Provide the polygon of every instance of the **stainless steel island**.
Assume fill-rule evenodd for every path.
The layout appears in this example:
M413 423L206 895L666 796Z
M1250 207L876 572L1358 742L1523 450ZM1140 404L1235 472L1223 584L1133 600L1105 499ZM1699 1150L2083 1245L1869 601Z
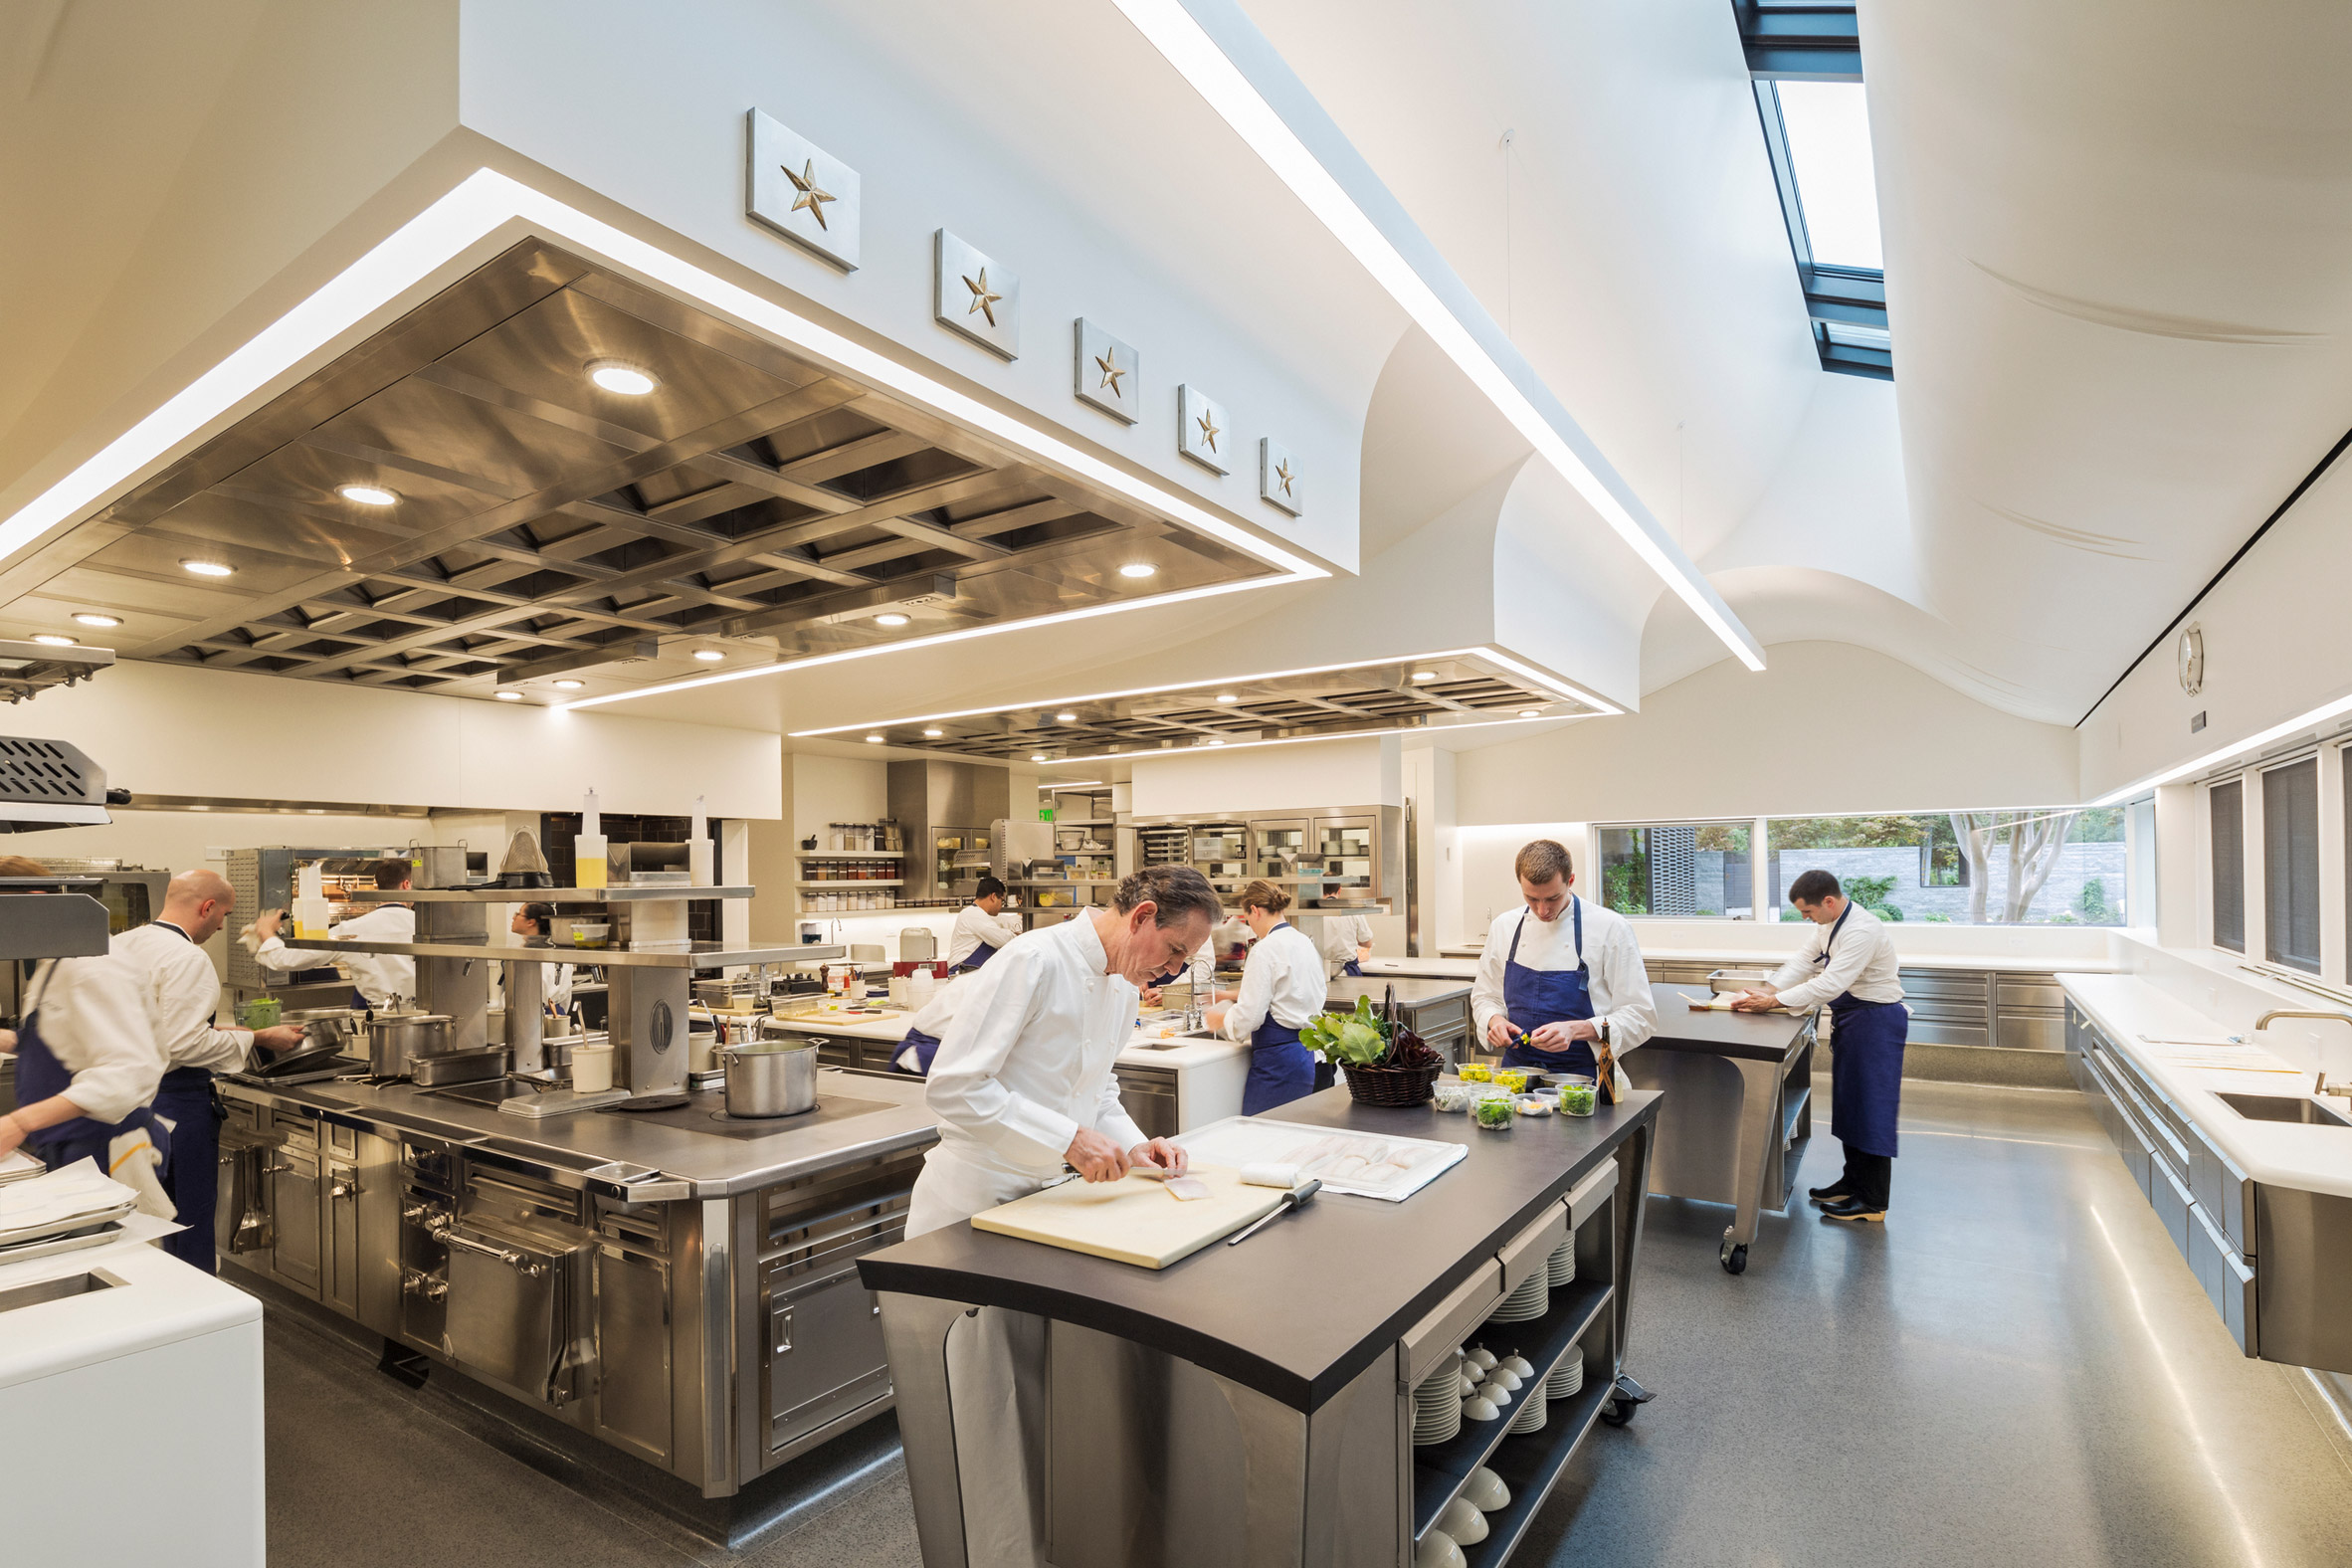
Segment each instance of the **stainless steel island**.
M517 1086L504 1080L440 1088L349 1080L268 1087L226 1079L219 1231L224 1268L258 1275L384 1338L389 1368L405 1356L445 1363L537 1413L721 1498L834 1435L889 1409L892 1396L875 1300L856 1274L856 1261L901 1235L909 1190L934 1132L918 1081L824 1071L816 1110L768 1122L728 1121L718 1092L695 1093L677 1109L637 1113L605 1109L532 1120L496 1108Z
M866 1257L859 1268L881 1301L925 1568L968 1568L981 1541L998 1532L1007 1494L1035 1498L1042 1556L1059 1568L1400 1567L1480 1466L1500 1475L1512 1494L1467 1557L1481 1568L1506 1561L1596 1420L1625 1421L1645 1394L1621 1375L1659 1095L1643 1092L1590 1118L1533 1118L1493 1133L1457 1114L1362 1107L1335 1089L1281 1107L1282 1120L1465 1143L1469 1156L1403 1203L1327 1195L1239 1246L1213 1245L1157 1272L954 1225ZM1424 1378L1458 1382L1456 1347L1480 1338L1526 1357L1537 1380L1580 1357L1583 1386L1553 1404L1538 1430L1506 1436L1504 1422L1469 1423L1445 1443L1413 1444L1415 1391ZM968 1349L996 1331L1041 1352L1018 1442L984 1450L959 1431L954 1397L988 1399ZM1541 1315L1504 1323L1488 1319L1572 1241L1574 1279L1546 1287Z

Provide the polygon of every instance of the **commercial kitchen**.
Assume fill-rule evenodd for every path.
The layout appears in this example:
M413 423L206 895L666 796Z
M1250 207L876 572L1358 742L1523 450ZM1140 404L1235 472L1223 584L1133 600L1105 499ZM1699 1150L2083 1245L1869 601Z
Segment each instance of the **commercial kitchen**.
M2338 1564L2352 1558L2352 641L2344 98L2339 9L1783 3L1463 8L1371 0L1066 0L1028 7L212 0L120 14L65 1L0 10L0 1295L5 1562L1017 1565Z

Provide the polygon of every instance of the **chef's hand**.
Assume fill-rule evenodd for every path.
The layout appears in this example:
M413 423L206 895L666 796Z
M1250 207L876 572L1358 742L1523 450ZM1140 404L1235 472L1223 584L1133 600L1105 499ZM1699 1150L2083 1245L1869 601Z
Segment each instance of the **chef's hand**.
M1213 1033L1223 1034L1228 1008L1221 1006L1213 1006L1203 1010L1203 1026Z
M1164 1138L1155 1137L1135 1146L1127 1155L1133 1165L1139 1167L1156 1167L1174 1175L1184 1174L1188 1168L1188 1156L1184 1149Z
M1498 1050L1505 1050L1516 1042L1519 1032L1506 1015L1498 1013L1490 1017L1485 1033L1486 1043Z
M280 1025L255 1031L256 1045L277 1053L291 1052L302 1044L305 1034L303 1027L298 1025Z
M1372 956L1372 946L1368 942L1357 945L1355 952L1358 964L1369 961Z
M1122 1179L1129 1169L1129 1159L1110 1138L1097 1131L1081 1128L1076 1135L1065 1156L1066 1162L1088 1182L1108 1182Z
M1572 1042L1598 1040L1598 1026L1590 1019L1546 1023L1530 1033L1530 1041L1534 1048L1549 1052L1564 1051Z
M1159 1005L1161 998L1161 989L1155 985L1143 989L1140 993L1140 1002L1143 1007L1155 1008Z
M0 1157L12 1152L23 1142L28 1130L14 1112L0 1117Z
M1774 987L1765 985L1741 993L1734 998L1732 1005L1734 1010L1754 1012L1768 1011L1779 1003Z
M282 920L286 912L282 909L272 908L263 910L252 923L252 929L257 939L265 941L280 934Z
M0 1029L0 1054L15 1054L17 1050L18 1035L15 1030Z

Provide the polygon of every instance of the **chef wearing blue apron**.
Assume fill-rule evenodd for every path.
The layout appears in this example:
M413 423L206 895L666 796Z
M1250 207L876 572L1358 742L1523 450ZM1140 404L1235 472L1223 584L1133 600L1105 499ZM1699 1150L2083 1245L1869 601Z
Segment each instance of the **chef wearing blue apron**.
M973 901L959 910L949 937L948 962L952 971L965 974L980 969L1015 935L998 918L1005 908L1007 891L1005 883L993 876L979 878Z
M1624 917L1573 894L1574 872L1569 852L1555 841L1536 840L1521 848L1514 863L1524 906L1499 915L1489 928L1472 989L1471 1008L1478 1039L1506 1065L1592 1078L1596 1068L1596 1043L1620 1056L1648 1039L1657 1029L1656 1005L1636 936Z
M143 1133L158 1155L168 1160L171 1113L188 1107L156 1102L164 1066L134 970L111 954L40 962L24 989L25 1018L15 1037L17 1109L0 1119L0 1155L22 1145L53 1170L88 1157L122 1181L168 1202L151 1178L117 1165L114 1140ZM122 1161L150 1159L136 1140L121 1150Z
M1208 1010L1205 1021L1227 1040L1252 1048L1242 1103L1243 1114L1256 1115L1309 1094L1317 1087L1316 1058L1300 1043L1300 1029L1324 1008L1327 992L1325 961L1314 942L1280 916L1290 897L1269 882L1253 881L1241 893L1242 914L1256 938L1248 953L1239 989L1217 995L1231 1006Z
M1835 876L1818 868L1801 874L1789 887L1792 904L1813 926L1808 949L1782 966L1768 983L1734 1002L1742 1011L1781 1006L1799 1014L1826 1003L1832 1012L1832 1131L1845 1147L1845 1172L1838 1182L1810 1191L1826 1218L1849 1223L1882 1222L1890 1200L1891 1168L1896 1151L1901 1076L1908 1017L1898 979L1899 962L1890 932L1876 916L1846 898Z
M890 1065L893 1072L927 1078L936 1053L957 1005L957 994L967 985L960 975L939 984L930 1001L916 1011L897 1051L893 1054Z

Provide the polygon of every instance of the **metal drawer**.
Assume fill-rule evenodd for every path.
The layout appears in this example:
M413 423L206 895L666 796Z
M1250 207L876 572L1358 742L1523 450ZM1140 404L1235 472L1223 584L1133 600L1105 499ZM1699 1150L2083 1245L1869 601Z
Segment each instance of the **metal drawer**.
M2065 1006L2065 996L2062 988L2050 976L1996 976L1996 1002L2000 1008L2044 1008L2056 1010Z
M2192 1125L2189 1145L2191 1194L2234 1250L2249 1258L2254 1256L2255 1194L2252 1180L2198 1128Z
M2185 1261L2189 1259L2194 1203L2185 1185L2160 1162L2152 1167L2147 1191L2151 1207Z
M2227 1239L2216 1231L2202 1207L2191 1209L2188 1258L2190 1266L2234 1339L2249 1357L2258 1353L2254 1337L2258 1317L2254 1299L2255 1277L2254 1269L2233 1251Z
M2058 1052L2065 1048L2064 1022L2059 1017L2004 1012L1999 1015L1996 1025L1997 1044L2006 1049Z
M816 1277L800 1276L786 1290L772 1288L782 1274L772 1270L761 1293L766 1337L761 1354L770 1452L891 1392L879 1309L874 1294L862 1285L854 1262L839 1270Z
M1972 1004L1981 1011L1988 1003L1987 975L1981 971L1934 970L1904 968L1898 970L1898 978L1907 999L1941 999Z

